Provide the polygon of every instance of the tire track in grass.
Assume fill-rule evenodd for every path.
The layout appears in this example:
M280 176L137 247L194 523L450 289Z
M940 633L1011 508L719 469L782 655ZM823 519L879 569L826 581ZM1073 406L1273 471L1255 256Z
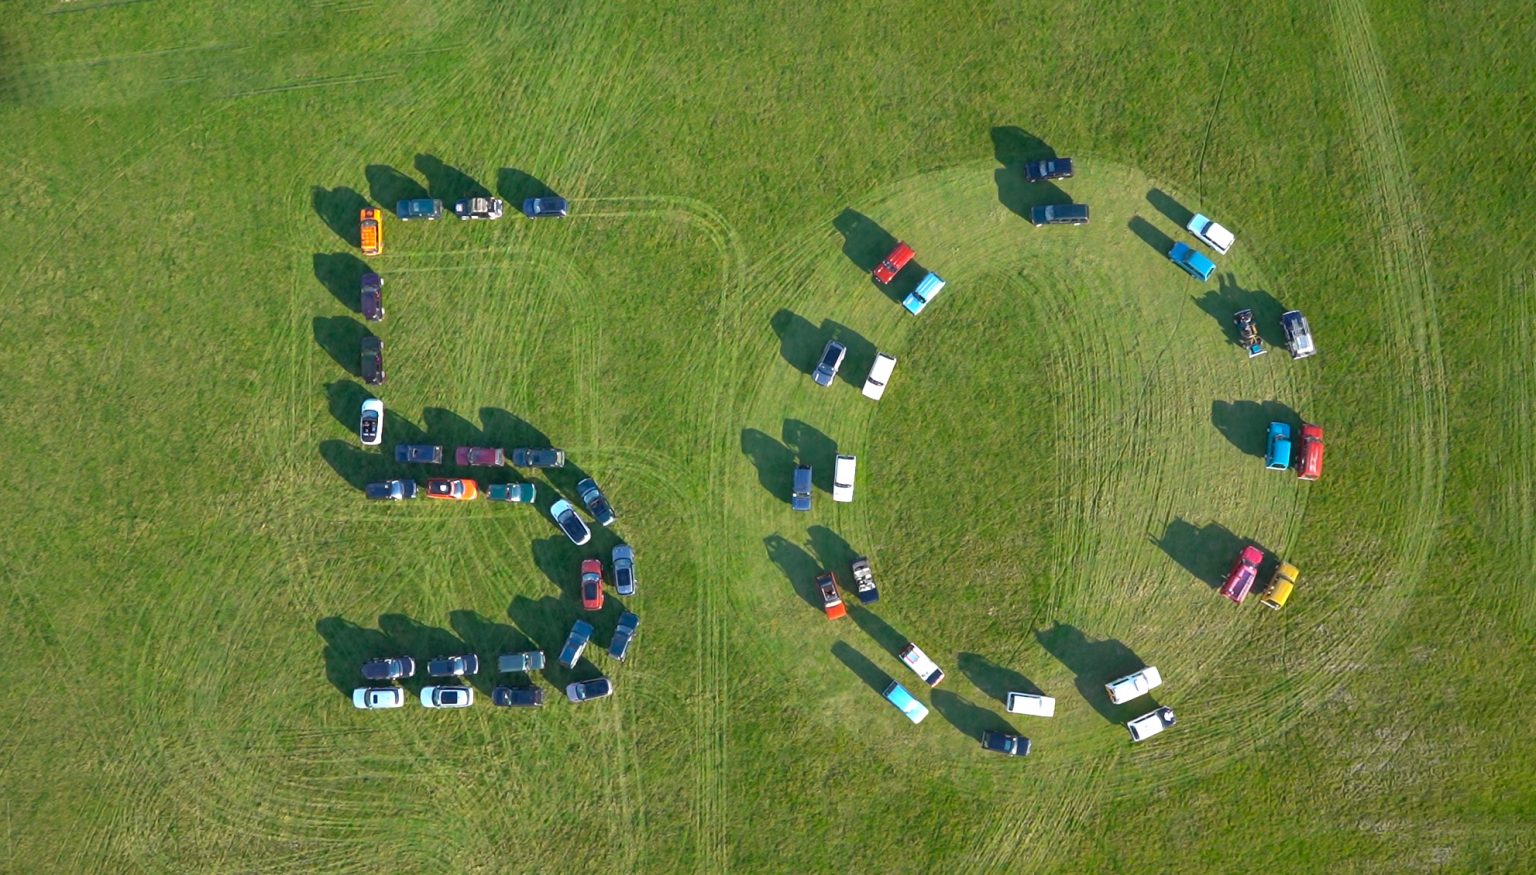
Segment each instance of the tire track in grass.
M1518 562L1512 564L1517 569L1536 568L1536 465L1532 461L1536 451L1536 391L1536 370L1528 355L1518 353L1503 356L1504 366L1499 394L1510 406L1514 422L1508 431L1510 446L1495 461L1508 473L1501 498L1503 526ZM1525 351L1536 347L1531 326L1532 311L1529 298L1536 284L1530 275L1517 277L1508 289L1503 310L1516 316L1505 322L1509 335L1504 345L1509 350ZM1536 627L1536 592L1523 572L1513 571L1499 576L1513 606L1515 623L1528 632Z

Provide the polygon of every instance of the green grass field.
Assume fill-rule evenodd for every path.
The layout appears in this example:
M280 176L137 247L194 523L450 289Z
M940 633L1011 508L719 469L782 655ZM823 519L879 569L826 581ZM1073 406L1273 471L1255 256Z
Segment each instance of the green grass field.
M1529 871L1536 848L1536 734L1524 690L1536 673L1536 392L1530 90L1536 19L1529 6L1350 0L1296 4L981 3L182 3L156 0L9 3L0 15L0 374L4 604L0 870L8 872L1304 872ZM611 592L585 663L538 679L551 697L543 711L357 712L348 700L366 656L558 648L579 610L576 566L624 539L638 553L640 634L622 666L602 653L621 605ZM395 442L563 446L571 460L528 506L364 503L364 482L428 474L392 463ZM385 254L364 260L357 247L357 209L478 191L509 199L501 222L385 223ZM1286 611L1226 603L1213 589L1244 542L1298 564L1303 578ZM1263 429L1274 418L1326 426L1328 470L1312 485L1262 469ZM1208 211L1239 235L1209 284L1184 277L1162 255L1191 211ZM1322 352L1295 363L1280 349L1250 362L1232 342L1230 313L1246 305L1275 344L1282 309L1306 311ZM621 519L577 549L545 513L585 472L605 486ZM358 342L371 329L386 341L384 452L357 445ZM884 598L832 624L819 612L812 578L870 555ZM867 272L897 238L949 286L917 319L894 300L918 281L912 268L883 291ZM1110 706L1101 684L1147 663L1166 678L1150 699ZM1023 216L1034 202L1088 202L1090 226L1034 229ZM1178 727L1133 747L1121 725L1155 703L1177 709ZM1074 179L1028 186L1019 163L1055 152L1078 160ZM806 377L828 336L849 344L844 374L826 391ZM1051 721L1004 714L1005 692L1032 687L1058 698ZM356 306L357 275L383 274L387 320L366 328ZM617 695L580 708L555 699L567 681L611 675ZM1010 726L1034 740L1026 761L983 753L980 732ZM816 508L790 512L788 478L797 457L817 466ZM529 222L513 202L551 190L571 199L569 219ZM895 657L916 640L949 674L930 692ZM901 359L882 402L857 393L877 348ZM894 677L933 708L917 727L879 698ZM830 502L831 460L858 454L857 502Z

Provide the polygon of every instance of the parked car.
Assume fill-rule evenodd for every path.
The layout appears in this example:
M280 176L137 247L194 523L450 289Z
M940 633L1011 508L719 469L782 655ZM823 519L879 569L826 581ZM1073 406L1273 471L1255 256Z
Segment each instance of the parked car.
M387 379L384 367L383 356L383 340L375 336L370 335L362 338L360 345L360 372L366 385L383 385Z
M378 210L371 208L360 209L360 225L359 229L361 249L364 255L375 256L382 254L382 227Z
M439 656L429 661L427 671L429 677L456 677L471 676L477 674L479 670L479 660L477 654L470 654Z
M1237 604L1241 604L1252 588L1257 578L1260 564L1263 560L1263 553L1256 546L1247 545L1240 553L1225 579L1220 594Z
M906 296L903 302L903 306L914 315L918 314L944 289L945 281L935 273L929 272L913 291Z
M620 543L612 549L611 559L614 579L617 594L621 596L633 596L636 591L637 579L635 573L633 549L628 545Z
M464 478L429 478L426 482L426 492L428 498L446 500L473 500L479 497L478 485L475 480Z
M823 603L824 610L829 619L837 619L846 616L846 608L841 598L834 573L829 570L816 577L815 583Z
M1056 700L1052 697L1036 694L1031 694L1019 692L1008 692L1006 699L1006 711L1010 713L1031 715L1048 718L1054 716Z
M1235 239L1234 235L1226 228L1203 214L1195 214L1185 226L1194 236L1209 246L1219 254L1226 254L1234 243Z
M914 724L921 723L928 715L928 708L897 682L893 681L886 688L883 693L884 698L895 706Z
M639 619L637 615L632 612L624 612L619 617L609 650L609 656L621 662L626 659L630 647L638 627Z
M796 511L808 511L812 509L813 469L808 465L799 465L794 469L792 483L792 492L791 501L792 509Z
M1322 471L1324 447L1323 430L1320 426L1303 422L1301 430L1301 452L1297 467L1299 479L1312 481L1319 480Z
M984 749L1006 755L1020 757L1027 756L1032 748L1029 738L1014 734L987 730L983 732L981 743Z
M382 657L371 659L363 663L361 672L365 680L393 680L413 677L417 668L414 659L408 656L400 657Z
M396 208L397 217L402 221L424 220L433 221L441 218L443 211L442 202L436 199L428 198L416 198L398 201Z
M579 546L589 542L591 535L590 530L569 502L563 499L559 499L550 507L550 514L560 528L574 544Z
M498 671L502 673L529 672L543 670L545 666L545 654L539 650L500 654L498 658Z
M1074 171L1072 159L1068 158L1054 158L1027 162L1024 168L1026 179L1031 182L1037 182L1069 178L1073 177Z
M460 466L488 466L499 467L505 464L504 452L501 448L487 447L457 447L455 454L456 464Z
M1262 342L1251 309L1244 309L1234 314L1233 320L1238 332L1240 345L1244 346L1250 359L1268 352Z
M398 463L429 464L441 464L443 460L443 452L440 446L426 445L400 444L395 447L395 458Z
M1291 459L1291 430L1289 424L1281 422L1271 422L1268 429L1266 456L1266 468L1270 470L1285 470L1289 468Z
M1174 244L1168 254L1171 261L1195 278L1203 282L1208 280L1215 269L1214 262L1185 243L1180 242Z
M914 643L908 642L898 653L900 660L931 687L935 687L945 679L945 673Z
M493 705L501 707L543 707L545 694L543 688L536 686L517 687L499 686L493 689Z
M577 490L589 512L600 525L608 526L616 521L616 515L610 503L593 479L589 477L578 481Z
M579 703L611 696L613 692L613 684L606 676L590 680L572 683L566 687L566 694L571 703Z
M353 703L356 708L365 710L398 708L403 706L405 697L404 690L396 686L387 686L383 687L361 687L353 690Z
M383 402L376 398L369 398L362 402L359 425L359 435L361 443L365 446L375 446L380 444L382 440L382 427L385 408Z
M835 502L849 502L853 500L856 469L856 456L840 454L835 457L832 497Z
M513 483L509 484L488 484L485 495L486 500L514 503L533 503L536 498L536 485L532 483Z
M1287 346L1294 360L1309 357L1315 354L1316 350L1308 322L1300 311L1293 310L1282 314L1281 319L1282 328L1287 340Z
M562 649L558 660L560 665L568 669L574 668L579 661L593 633L593 627L588 621L577 619L574 624Z
M1160 685L1162 681L1158 668L1151 666L1147 666L1139 671L1110 682L1105 687L1109 700L1115 704L1122 704L1144 695Z
M1279 610L1283 608L1291 594L1299 577L1299 570L1292 564L1281 561L1272 576L1268 585L1261 595L1261 604L1273 610Z
M458 200L455 204L454 212L462 220L494 220L499 219L503 216L504 204L501 199L492 197L475 197Z
M1038 205L1031 208L1030 217L1032 224L1036 227L1051 225L1084 225L1089 222L1090 214L1089 206L1084 204L1056 204L1052 205Z
M898 242L894 249L876 266L872 272L873 277L878 284L885 285L892 281L899 271L911 261L915 254L913 249L904 242Z
M1129 731L1133 742L1139 742L1158 734L1165 729L1174 725L1176 721L1173 709L1164 707L1143 715L1130 721L1126 725Z
M883 352L878 351L862 390L863 395L873 400L878 400L882 397L897 361L896 357Z
M360 301L360 310L368 322L381 322L386 314L382 302L382 278L376 273L369 272L363 274L361 278Z
M836 340L829 340L826 344L812 376L815 383L824 387L831 387L846 354L846 346Z
M438 709L446 709L467 708L472 706L474 698L472 687L460 685L434 685L424 687L420 694L420 701L423 707Z
M555 196L550 197L530 198L524 201L522 208L524 215L530 218L544 218L565 217L568 213L568 204L566 198Z
M852 561L851 568L856 588L856 594L862 604L871 604L879 600L879 594L869 561L866 557L857 557Z
M589 611L598 611L602 609L604 601L603 567L601 561L596 559L585 559L580 566L580 592L583 609Z
M416 483L412 480L396 480L369 483L365 487L365 497L370 500L403 500L416 498L418 493Z
M565 455L563 450L555 448L515 448L512 452L512 463L514 467L537 468L556 468L563 467L565 463Z

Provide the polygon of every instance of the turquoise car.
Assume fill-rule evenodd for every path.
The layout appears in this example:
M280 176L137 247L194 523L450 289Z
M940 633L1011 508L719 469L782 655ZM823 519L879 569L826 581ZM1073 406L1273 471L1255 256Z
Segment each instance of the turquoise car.
M1270 470L1285 470L1289 468L1291 456L1291 429L1287 423L1279 422L1273 422L1269 425L1266 458L1266 467Z
M919 314L933 298L937 296L945 285L945 281L935 273L929 272L914 290L906 296L903 302L903 306L914 315Z
M1174 244L1168 255L1170 260L1192 276L1203 282L1208 280L1215 269L1214 262L1185 243L1180 242Z
M899 709L910 720L915 724L921 723L928 715L928 709L897 682L893 681L884 691L884 697Z
M490 484L487 489L486 498L493 501L500 501L516 503L533 503L536 498L536 485L531 483L512 483L510 484Z

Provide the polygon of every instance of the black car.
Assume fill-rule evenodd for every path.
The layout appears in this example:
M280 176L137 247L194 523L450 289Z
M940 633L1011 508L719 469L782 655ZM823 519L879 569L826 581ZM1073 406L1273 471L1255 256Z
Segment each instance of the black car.
M427 669L428 675L432 677L456 677L474 675L478 673L479 663L478 656L474 654L443 656L432 659L429 663Z
M433 464L441 464L443 460L442 446L430 445L422 445L402 444L396 446L395 453L396 461L400 463Z
M1010 756L1024 757L1028 755L1032 744L1028 738L1013 734L987 730L983 732L981 743L984 749Z
M417 497L417 484L412 480L397 480L368 483L365 487L366 498L372 500L400 500L413 499Z
M382 302L382 279L378 274L370 272L362 275L361 280L360 305L361 311L367 321L372 322L379 322L383 320L385 312Z
M1082 204L1058 204L1054 205L1044 205L1032 207L1030 213L1032 224L1037 227L1048 225L1080 225L1087 224L1089 220L1089 206Z
M555 448L514 448L511 454L513 466L531 468L556 468L563 467L565 463L565 455L563 450Z
M503 707L540 707L544 705L544 690L540 687L535 686L523 687L514 687L498 686L493 691L493 705Z
M408 656L400 657L382 657L371 659L364 663L362 667L362 676L366 679L372 681L394 680L404 678L410 678L415 674L416 668L414 660Z
M383 360L383 339L370 335L361 339L361 373L366 384L371 385L381 385L385 383L386 379Z
M638 627L639 619L637 615L631 612L624 612L618 619L615 631L610 644L609 656L619 661L625 660Z
M1025 175L1028 181L1037 182L1069 178L1074 174L1072 159L1068 158L1054 158L1030 162L1025 165Z
M591 477L580 480L577 484L577 490L589 512L598 523L605 526L611 525L616 519L616 515L606 497Z

